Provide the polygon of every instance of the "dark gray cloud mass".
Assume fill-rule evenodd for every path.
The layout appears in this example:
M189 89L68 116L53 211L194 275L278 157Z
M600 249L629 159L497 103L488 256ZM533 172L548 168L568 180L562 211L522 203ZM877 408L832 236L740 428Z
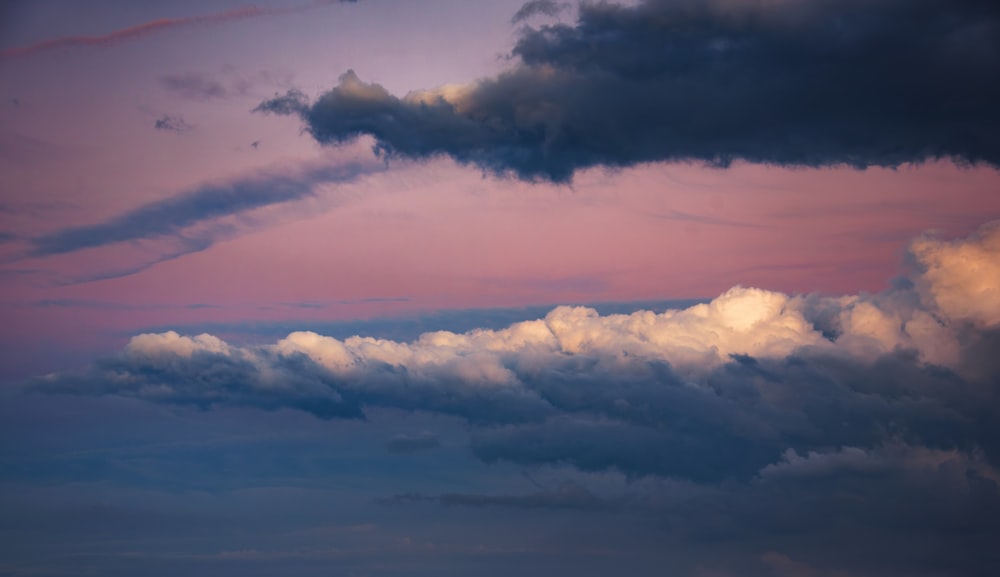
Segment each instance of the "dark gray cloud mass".
M348 70L337 86L314 101L295 91L260 104L258 111L298 115L320 143L339 144L365 134L375 137L377 152L388 157L428 158L442 154L492 173L532 180L568 181L577 170L595 166L622 167L654 161L695 161L724 166L735 160L801 166L891 166L939 158L1000 166L1000 111L1000 4L986 0L907 0L768 2L741 0L645 0L633 5L600 2L580 4L577 22L523 29L512 52L515 62L505 73L464 86L412 92L400 98ZM548 13L549 3L529 3L522 11Z

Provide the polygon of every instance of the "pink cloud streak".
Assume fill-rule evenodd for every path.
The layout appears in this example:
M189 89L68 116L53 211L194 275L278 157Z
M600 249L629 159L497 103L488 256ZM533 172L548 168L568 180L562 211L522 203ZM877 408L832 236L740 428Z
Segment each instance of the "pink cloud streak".
M163 18L150 21L97 36L67 36L49 39L37 43L0 50L0 60L30 55L58 48L89 47L99 47L108 46L143 37L149 34L167 29L203 24L217 24L265 16L297 12L303 10L334 3L328 0L303 5L299 5L283 8L263 8L253 5L210 14L178 18Z

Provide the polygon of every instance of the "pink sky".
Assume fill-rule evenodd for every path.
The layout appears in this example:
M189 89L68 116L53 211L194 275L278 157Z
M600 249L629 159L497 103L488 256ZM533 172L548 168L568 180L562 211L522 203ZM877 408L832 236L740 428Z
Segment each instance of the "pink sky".
M444 159L423 164L393 161L387 170L347 184L324 186L314 199L255 212L255 222L210 248L120 278L76 284L72 281L126 269L163 253L159 243L124 244L41 258L25 257L25 242L0 243L0 344L32 356L45 356L47 349L112 349L143 327L213 321L364 318L428 310L588 302L712 297L737 284L794 292L848 293L881 290L899 271L906 242L928 228L959 236L1000 215L1000 174L992 168L960 168L946 162L895 169L788 169L740 164L726 170L690 165L653 164L621 171L590 170L577 176L572 186L523 183L489 177ZM24 10L23 25L0 42L9 57L0 63L4 84L0 106L0 170L3 192L0 231L25 239L69 227L98 223L135 208L208 183L231 181L263 170L290 169L323 159L368 158L366 142L340 150L322 150L292 120L249 114L258 101L292 86L317 94L348 67L396 92L466 81L499 71L514 31L507 21L520 1L471 6L464 2L393 3L399 18L385 23L385 7L368 2L196 27L177 27L110 46L70 46L39 52L16 50L67 35L114 35L115 27L81 15L76 24ZM228 14L240 5L220 2L207 7L175 3L152 7L114 24L126 30L161 18L197 18L216 9ZM187 74L217 83L226 96L193 100L166 88L163 77ZM163 115L181 116L191 129L176 133L152 128ZM484 29L461 24L473 19L490 24ZM296 301L323 308L291 308Z

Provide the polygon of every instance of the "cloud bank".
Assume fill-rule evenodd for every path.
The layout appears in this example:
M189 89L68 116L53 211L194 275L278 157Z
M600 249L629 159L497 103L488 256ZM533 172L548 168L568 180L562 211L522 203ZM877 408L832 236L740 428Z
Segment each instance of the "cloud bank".
M603 315L585 307L558 307L543 317L495 329L426 333L408 342L357 336L342 339L296 331L270 345L238 346L208 334L186 336L173 332L134 336L121 354L83 368L32 379L25 387L33 393L124 397L169 406L303 411L321 419L363 419L375 409L391 409L449 416L466 422L471 455L485 463L504 462L539 470L562 471L571 478L532 493L405 492L379 500L396 506L499 509L597 515L610 524L640 518L656 525L653 535L685 547L738 543L740 549L757 552L742 575L804 574L837 575L991 575L1000 558L992 546L1000 534L1000 324L1000 222L985 225L967 238L948 240L925 234L908 245L911 274L883 293L842 296L794 295L737 286L709 302L676 309ZM423 460L448 449L434 431L396 435L376 450ZM595 491L590 484L617 475L628 483L622 492Z
M473 451L482 459L535 463L569 463L583 470L617 470L630 475L678 477L703 482L751 478L781 469L808 468L824 458L833 465L857 461L857 451L876 451L890 442L981 455L990 468L1000 464L1000 425L993 416L1000 407L1000 365L988 351L1000 340L1000 243L1000 225L992 223L966 239L950 241L924 236L910 245L916 271L884 294L837 297L791 295L737 286L708 303L662 312L602 315L586 307L558 307L541 319L515 323L504 329L425 333L411 343L357 336L341 340L310 332L294 332L270 346L235 346L209 334L190 337L171 332L135 336L120 355L75 372L58 373L32 381L32 390L89 395L115 395L207 409L228 406L303 410L321 418L364 418L365 407L384 407L455 415L474 425ZM425 444L420 438L399 440L399 448Z
M377 154L422 159L443 155L492 173L530 180L569 181L577 170L595 166L622 167L656 161L696 161L724 167L735 160L793 166L891 166L940 158L1000 166L1000 146L994 136L1000 128L1000 113L993 103L1000 99L1000 7L981 0L910 0L767 2L744 0L644 0L633 5L599 2L580 4L576 23L523 28L512 51L513 65L500 75L469 84L414 91L400 98L348 70L335 87L312 101L296 90L260 104L258 111L299 116L315 139L324 144L343 144L365 134L375 137ZM515 16L516 22L533 15L559 13L558 3L529 1Z

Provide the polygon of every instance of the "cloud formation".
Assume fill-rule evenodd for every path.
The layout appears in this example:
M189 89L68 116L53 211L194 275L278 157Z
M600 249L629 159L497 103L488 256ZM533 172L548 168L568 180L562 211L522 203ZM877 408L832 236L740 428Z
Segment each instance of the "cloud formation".
M67 36L50 39L28 45L12 47L0 50L0 60L10 58L26 56L61 48L98 47L110 46L144 37L156 32L196 25L215 24L299 11L316 6L338 2L356 2L356 0L321 0L314 3L283 8L264 8L252 5L209 14L176 18L161 18L114 31L103 35L91 36Z
M538 16L543 16L554 17L571 8L570 4L557 2L554 0L530 0L523 5L514 15L511 19L511 24L517 24Z
M606 2L581 3L575 24L553 24L523 29L513 49L514 65L499 75L469 84L414 91L400 98L348 70L335 87L312 101L296 90L260 104L258 111L300 116L314 139L325 144L342 144L363 135L373 135L380 156L422 159L443 155L489 172L529 180L569 181L577 170L595 166L622 167L656 161L696 161L723 167L736 160L792 166L891 166L940 158L1000 166L1000 147L993 135L1000 129L1000 115L993 103L1000 99L1000 10L995 3L978 0L910 0L770 2L743 0L645 0L629 5ZM518 14L552 13L554 3L528 2Z
M426 503L455 508L484 507L517 511L654 519L660 537L684 545L731 542L754 554L749 576L811 570L820 575L877 574L886 566L903 575L989 575L1000 557L984 544L1000 539L1000 372L1000 318L997 314L1000 226L993 222L964 239L947 240L925 235L909 244L912 273L881 294L852 296L794 295L737 286L709 302L658 312L603 314L585 307L558 307L543 317L495 329L428 332L409 342L357 336L340 339L300 330L270 345L235 345L208 334L186 336L173 332L134 336L121 354L80 369L33 379L26 388L36 393L123 397L172 406L304 411L322 419L362 419L381 408L452 416L467 423L472 455L486 463L503 462L572 476L554 489L536 483L536 493L400 493L381 502L400 505ZM439 446L436 432L392 437L384 448L392 453L411 453ZM593 490L593 482L616 475L625 480L621 491ZM835 561L815 552L837 550ZM876 556L867 545L880 543Z
M204 408L231 406L303 410L322 418L363 418L365 407L386 407L459 416L476 426L472 449L484 461L504 460L533 464L565 462L584 470L619 470L630 475L678 477L704 482L743 479L824 462L841 465L858 460L855 450L870 451L896 440L922 447L982 452L992 467L1000 462L1000 428L989 415L998 408L997 367L981 352L995 341L1000 325L995 306L1000 275L950 276L947 270L993 270L1000 255L1000 227L991 223L967 239L952 241L923 237L911 244L915 275L884 294L841 297L795 296L760 289L735 287L710 302L683 309L604 315L586 307L558 307L541 319L515 323L504 329L425 333L410 343L356 336L341 340L309 332L294 332L270 346L234 346L211 335L145 334L132 338L122 355L78 371L49 375L30 384L36 390L76 394L115 395ZM971 290L983 296L975 307L956 307ZM86 244L75 237L67 246Z
M192 127L180 116L165 115L155 121L154 128L158 130L168 131L180 133L189 131Z
M208 100L225 98L233 94L245 94L248 87L245 83L228 86L217 80L194 72L185 72L187 73L165 75L160 78L160 82L165 89L182 97L194 100Z
M141 206L101 223L62 229L31 239L31 256L45 256L62 254L124 242L167 237L176 237L186 246L192 243L203 248L206 239L189 240L182 236L185 230L198 225L273 205L299 200L312 195L317 186L330 183L348 182L379 169L376 163L347 163L342 165L326 165L285 172L263 172L250 177L229 182L207 185Z

